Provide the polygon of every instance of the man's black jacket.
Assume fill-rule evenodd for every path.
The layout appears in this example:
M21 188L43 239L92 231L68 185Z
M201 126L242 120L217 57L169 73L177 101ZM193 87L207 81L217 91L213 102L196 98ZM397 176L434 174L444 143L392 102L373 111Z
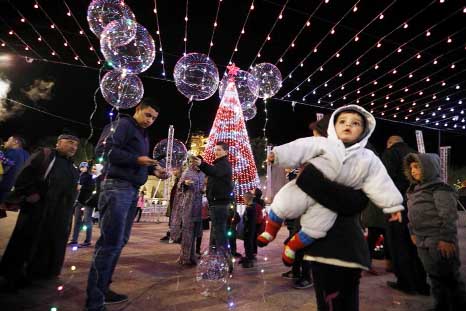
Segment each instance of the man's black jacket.
M210 165L203 161L199 167L201 171L205 173L208 177L207 190L207 198L210 204L218 203L228 203L233 201L233 192L232 169L230 162L228 160L228 156L224 156L213 161L213 165Z

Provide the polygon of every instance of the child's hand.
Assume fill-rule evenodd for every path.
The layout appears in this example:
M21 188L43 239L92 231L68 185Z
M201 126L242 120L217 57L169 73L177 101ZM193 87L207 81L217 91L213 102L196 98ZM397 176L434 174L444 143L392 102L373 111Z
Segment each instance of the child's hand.
M449 258L453 257L456 253L456 247L454 243L451 243L443 241L439 241L437 247L437 248L440 252L442 256L442 257Z
M389 217L389 222L397 221L401 223L402 221L402 216L400 211L394 213L392 213L390 219Z
M273 164L275 159L275 156L273 152L270 152L267 156L267 162L271 164Z
M416 236L415 235L411 235L410 237L413 244L416 245Z

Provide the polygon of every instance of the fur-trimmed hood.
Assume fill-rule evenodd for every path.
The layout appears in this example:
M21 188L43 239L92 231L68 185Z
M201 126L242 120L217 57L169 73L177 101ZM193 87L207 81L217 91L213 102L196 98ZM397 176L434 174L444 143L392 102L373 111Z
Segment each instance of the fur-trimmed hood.
M440 159L438 155L433 153L419 153L421 154L414 153L410 153L405 157L404 162L404 170L405 174L409 181L413 184L428 184L442 182L440 174ZM410 164L414 162L419 163L421 170L422 176L422 180L419 182L413 179L410 170Z
M376 121L372 114L359 105L347 105L339 108L335 110L332 114L330 118L327 133L328 131L328 137L332 139L338 139L335 129L335 117L340 113L344 111L351 110L356 111L365 117L365 127L364 131L362 135L363 136L357 143L350 146L349 148L353 149L364 148L367 143L369 138L375 129Z

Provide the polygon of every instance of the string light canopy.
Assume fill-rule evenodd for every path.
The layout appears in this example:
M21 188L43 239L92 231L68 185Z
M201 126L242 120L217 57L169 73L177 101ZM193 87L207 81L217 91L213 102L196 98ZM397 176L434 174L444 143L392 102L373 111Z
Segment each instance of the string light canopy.
M176 1L147 1L125 0L137 17L139 23L149 30L156 42L159 60L146 72L146 76L171 81L174 64L184 53L207 52L220 69L233 62L243 69L264 62L275 64L283 75L283 87L267 104L267 108L273 110L276 105L308 105L331 109L347 104L358 104L370 110L376 118L439 129L465 132L466 124L463 107L466 102L465 44L466 30L466 8L461 1L440 0L406 1L383 0L377 1L360 0L344 1L327 0L313 1L287 0L213 1L208 3L185 0L181 9ZM32 0L16 2L10 1L0 2L0 53L11 53L37 60L95 69L100 67L103 57L100 52L98 39L89 31L86 21L87 1L56 1Z

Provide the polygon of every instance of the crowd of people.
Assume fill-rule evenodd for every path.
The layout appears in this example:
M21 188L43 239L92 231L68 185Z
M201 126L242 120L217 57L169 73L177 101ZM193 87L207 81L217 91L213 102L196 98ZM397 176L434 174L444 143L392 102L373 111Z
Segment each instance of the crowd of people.
M386 270L394 273L395 280L387 282L387 286L407 294L433 295L435 310L466 310L466 288L459 271L460 264L457 228L458 192L440 179L440 160L437 154L419 154L407 145L400 136L390 136L380 158L367 141L375 129L375 118L360 106L350 105L339 108L331 114L311 124L313 136L275 147L267 157L269 164L293 169L288 174L289 181L277 194L267 210L260 189L252 189L240 198L245 209L241 216L238 212L234 195L233 171L229 158L229 145L219 140L214 147L215 160L209 164L201 156L190 156L182 170L177 172L169 203L169 231L162 241L180 245L179 265L196 266L201 255L203 231L210 228L208 250L225 253L229 262L229 272L233 273L234 256L245 270L254 267L259 247L265 247L275 239L284 222L289 231L281 256L283 263L292 268L281 276L293 280L293 287L299 289L314 287L318 310L358 310L361 271L377 274L371 263L376 242L383 235ZM128 297L111 289L112 277L124 246L128 243L134 221L139 222L146 203L143 186L150 173L165 180L171 175L157 161L149 157L149 139L147 130L156 120L160 112L153 100L146 98L141 101L132 116L121 114L103 129L95 150L95 157L103 160L101 165L83 161L77 168L72 162L79 145L79 138L67 132L58 136L55 148L41 148L29 156L22 137L15 135L7 140L0 155L0 212L19 211L17 222L0 263L0 273L5 280L4 289L13 292L29 285L32 281L55 278L61 274L67 244L79 247L94 247L87 283L86 310L106 310L106 304L125 302ZM93 216L98 212L100 236L92 246ZM244 240L244 255L238 253L236 239ZM78 243L80 230L86 231L84 242Z

